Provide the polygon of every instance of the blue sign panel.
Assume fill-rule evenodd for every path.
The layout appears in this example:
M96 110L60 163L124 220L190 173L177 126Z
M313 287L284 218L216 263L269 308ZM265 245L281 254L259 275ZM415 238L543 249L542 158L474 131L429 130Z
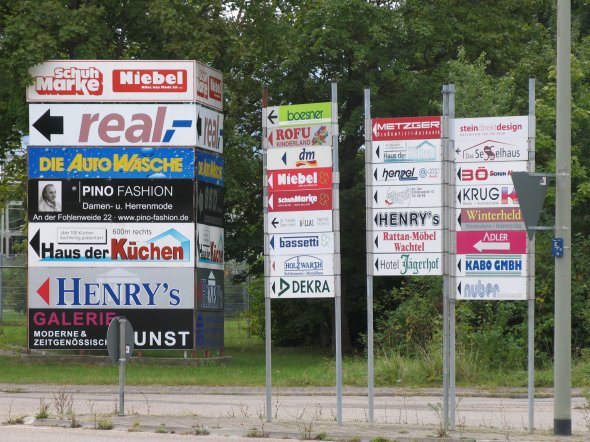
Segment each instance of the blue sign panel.
M564 255L564 242L563 238L552 238L552 243L551 256L556 257L563 257Z
M192 148L163 147L153 148L123 147L28 147L28 178L194 178L194 152Z
M197 152L197 176L198 180L220 186L224 186L224 159L221 157L201 152Z

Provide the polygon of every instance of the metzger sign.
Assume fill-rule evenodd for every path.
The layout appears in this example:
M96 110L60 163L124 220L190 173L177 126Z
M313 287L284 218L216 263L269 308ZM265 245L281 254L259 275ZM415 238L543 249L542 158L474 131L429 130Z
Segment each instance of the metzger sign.
M391 140L426 139L441 139L441 117L433 116L426 117L383 118L372 119L372 133L374 141Z
M117 61L75 60L50 60L32 68L33 84L27 88L27 101L32 102L75 102L89 102L93 101L104 102L139 101L162 102L182 102L193 101L195 96L195 61L147 61L139 60Z

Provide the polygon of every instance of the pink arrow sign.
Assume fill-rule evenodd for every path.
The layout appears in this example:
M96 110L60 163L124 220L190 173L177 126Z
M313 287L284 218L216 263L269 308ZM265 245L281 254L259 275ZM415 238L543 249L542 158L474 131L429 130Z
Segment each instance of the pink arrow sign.
M522 254L526 253L527 243L527 238L526 231L466 231L456 232L457 254L474 254L478 253L485 254Z

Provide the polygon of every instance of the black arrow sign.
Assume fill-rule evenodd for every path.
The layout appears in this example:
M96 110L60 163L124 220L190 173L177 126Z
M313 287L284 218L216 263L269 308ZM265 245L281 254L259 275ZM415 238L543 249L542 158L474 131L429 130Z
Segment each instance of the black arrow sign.
M202 132L202 118L200 117L200 113L199 113L197 118L197 122L196 127L198 136L200 139Z
M375 215L374 219L375 225L379 225L377 223L377 215Z
M375 242L374 240L376 248L378 248L378 234L375 238Z
M459 226L463 225L461 223L461 215L460 213L457 219Z
M378 145L376 150L376 154L379 159L380 157L380 146Z
M50 116L50 109L48 109L32 126L48 140L51 141L51 134L63 134L63 116Z
M277 218L274 218L271 223L274 228L278 228L277 227L279 223L277 220Z
M457 197L460 204L461 202L461 193L460 191L457 195Z
M457 176L460 181L461 181L461 168L459 168L457 172Z
M458 148L454 151L458 154L460 154L461 150Z
M267 117L271 124L275 125L275 120L278 116L274 114L275 110L273 108L270 113L267 116Z
M31 246L37 255L40 257L39 253L40 247L40 230L38 230L31 240L30 243Z
M459 271L461 272L461 260L458 260L458 262L457 266Z
M377 270L379 270L378 265L378 258L375 262L376 271Z
M273 293L277 293L276 292L275 288L276 282L273 282L272 287L272 288Z
M378 200L378 191L375 191L374 198L374 199L377 204Z
M461 283L459 283L458 288L458 292L461 296Z
M377 180L377 169L375 169L374 174L375 180Z

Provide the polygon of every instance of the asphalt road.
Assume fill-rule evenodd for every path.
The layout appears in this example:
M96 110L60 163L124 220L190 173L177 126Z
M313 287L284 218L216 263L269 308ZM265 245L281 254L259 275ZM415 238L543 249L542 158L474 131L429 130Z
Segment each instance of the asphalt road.
M0 441L59 441L80 440L105 441L125 439L130 441L153 440L203 439L209 441L254 441L258 435L265 441L327 437L333 440L351 440L354 436L365 442L379 436L397 440L429 440L441 433L441 398L439 390L377 389L375 400L375 424L368 424L366 391L360 388L346 388L343 400L343 426L336 423L336 400L333 388L277 388L273 390L271 423L266 421L264 389L245 387L127 387L125 397L125 416L118 416L118 385L98 386L22 385L0 384L0 420L5 424L0 427ZM527 433L528 413L526 396L513 394L508 390L500 397L473 390L459 390L455 430L447 432L450 438L483 441L496 440L550 441L559 439L552 435L553 401L552 397L538 398L535 402L535 433ZM590 413L582 397L574 396L571 416L575 435L564 440L590 440ZM46 419L35 419L42 402L47 404L50 417ZM70 428L72 423L80 424L83 428ZM23 416L24 424L15 423ZM196 436L205 431L210 435ZM97 430L102 426L112 430Z

